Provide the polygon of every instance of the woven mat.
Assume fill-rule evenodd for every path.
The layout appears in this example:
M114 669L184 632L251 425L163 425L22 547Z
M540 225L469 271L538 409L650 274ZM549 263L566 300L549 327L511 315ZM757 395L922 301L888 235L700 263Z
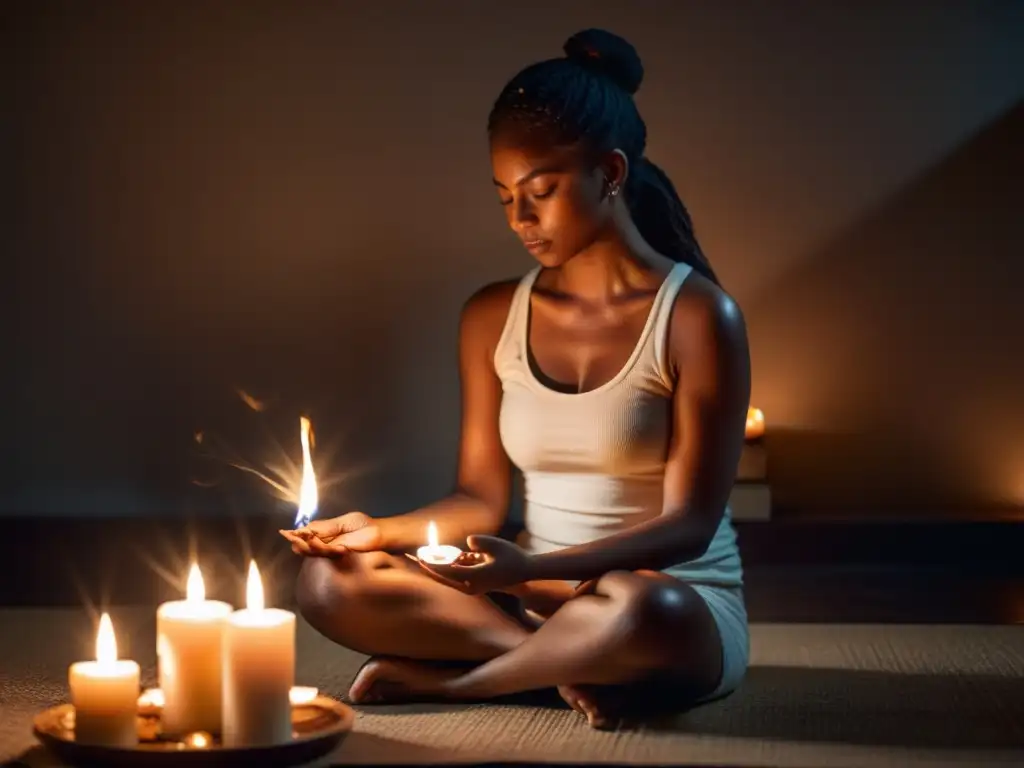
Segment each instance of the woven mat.
M496 704L371 707L360 709L355 729L326 764L428 764L466 762L511 762L813 767L824 766L969 766L1024 765L1024 626L764 625L752 626L752 667L743 688L729 698L637 729L615 733L595 732L568 708ZM94 646L94 626L83 613L60 609L0 610L0 760L17 760L28 767L55 765L35 744L29 724L35 711L65 700L67 666ZM317 685L329 694L341 698L363 657L333 646L300 621L297 683ZM140 660L150 683L153 679L154 637L152 609L115 609L112 614L124 653Z

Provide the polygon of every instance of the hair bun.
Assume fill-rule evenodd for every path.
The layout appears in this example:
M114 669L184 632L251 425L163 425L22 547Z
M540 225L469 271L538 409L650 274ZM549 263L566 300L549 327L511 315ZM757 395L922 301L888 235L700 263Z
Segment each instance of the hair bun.
M568 58L593 71L608 78L629 94L635 94L641 85L644 73L642 62L634 47L625 39L607 31L599 29L588 29L575 34L567 40L562 49Z

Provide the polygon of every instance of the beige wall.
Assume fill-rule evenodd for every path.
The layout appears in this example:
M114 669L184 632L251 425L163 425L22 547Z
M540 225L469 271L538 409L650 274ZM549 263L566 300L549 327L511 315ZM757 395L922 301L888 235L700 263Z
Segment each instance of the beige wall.
M649 73L638 99L651 133L650 154L677 182L715 266L746 310L754 348L754 400L767 411L777 501L803 511L1024 503L1024 369L1021 360L1021 186L1022 5L1010 2L644 2L381 2L371 3L29 3L5 5L5 70L15 83L8 127L9 302L4 304L7 359L2 387L6 441L0 513L158 510L237 495L196 492L194 429L202 428L257 462L268 458L274 438L297 457L297 415L303 409L316 420L323 464L349 476L328 492L336 501L391 512L444 492L451 477L457 424L454 334L460 301L480 283L521 273L531 264L507 233L489 181L483 122L500 85L523 63L558 52L562 39L583 26L608 26L636 43ZM269 408L257 416L232 395L238 385L268 400Z

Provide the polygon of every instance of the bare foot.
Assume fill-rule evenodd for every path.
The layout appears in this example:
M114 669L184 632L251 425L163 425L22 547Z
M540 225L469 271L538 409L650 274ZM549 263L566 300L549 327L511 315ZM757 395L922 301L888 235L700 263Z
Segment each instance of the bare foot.
M601 695L597 686L585 685L575 685L571 686L559 686L558 691L563 700L576 711L586 716L589 725L596 729L605 729L614 728L619 719L615 712L608 696Z
M461 674L463 670L428 665L406 660L386 658L375 658L364 664L350 687L349 696L354 703L394 703L443 697L443 684Z

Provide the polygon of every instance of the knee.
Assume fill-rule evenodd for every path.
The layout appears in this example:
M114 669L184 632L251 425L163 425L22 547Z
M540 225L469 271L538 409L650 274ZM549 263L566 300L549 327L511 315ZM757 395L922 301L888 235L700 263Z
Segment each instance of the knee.
M361 569L349 556L338 558L306 557L301 566L296 583L295 597L300 614L314 627L322 630L345 604L351 607L360 600L361 585L363 581Z
M302 562L296 583L295 596L300 613L312 626L318 626L322 621L323 617L335 607L343 587L344 578L335 560L318 557L306 557Z
M686 639L699 632L706 608L700 596L684 583L660 573L651 576L630 572L611 572L602 579L607 594L612 597L619 620L627 631L632 646L643 654L647 660L660 664L669 664L675 660L688 644Z
M374 596L374 577L379 571L389 569L390 565L384 553L373 552L369 553L350 553L338 558L308 557L303 560L297 579L295 596L300 613L310 624L319 629L330 623L340 610L351 612L358 610L360 606L371 607Z

